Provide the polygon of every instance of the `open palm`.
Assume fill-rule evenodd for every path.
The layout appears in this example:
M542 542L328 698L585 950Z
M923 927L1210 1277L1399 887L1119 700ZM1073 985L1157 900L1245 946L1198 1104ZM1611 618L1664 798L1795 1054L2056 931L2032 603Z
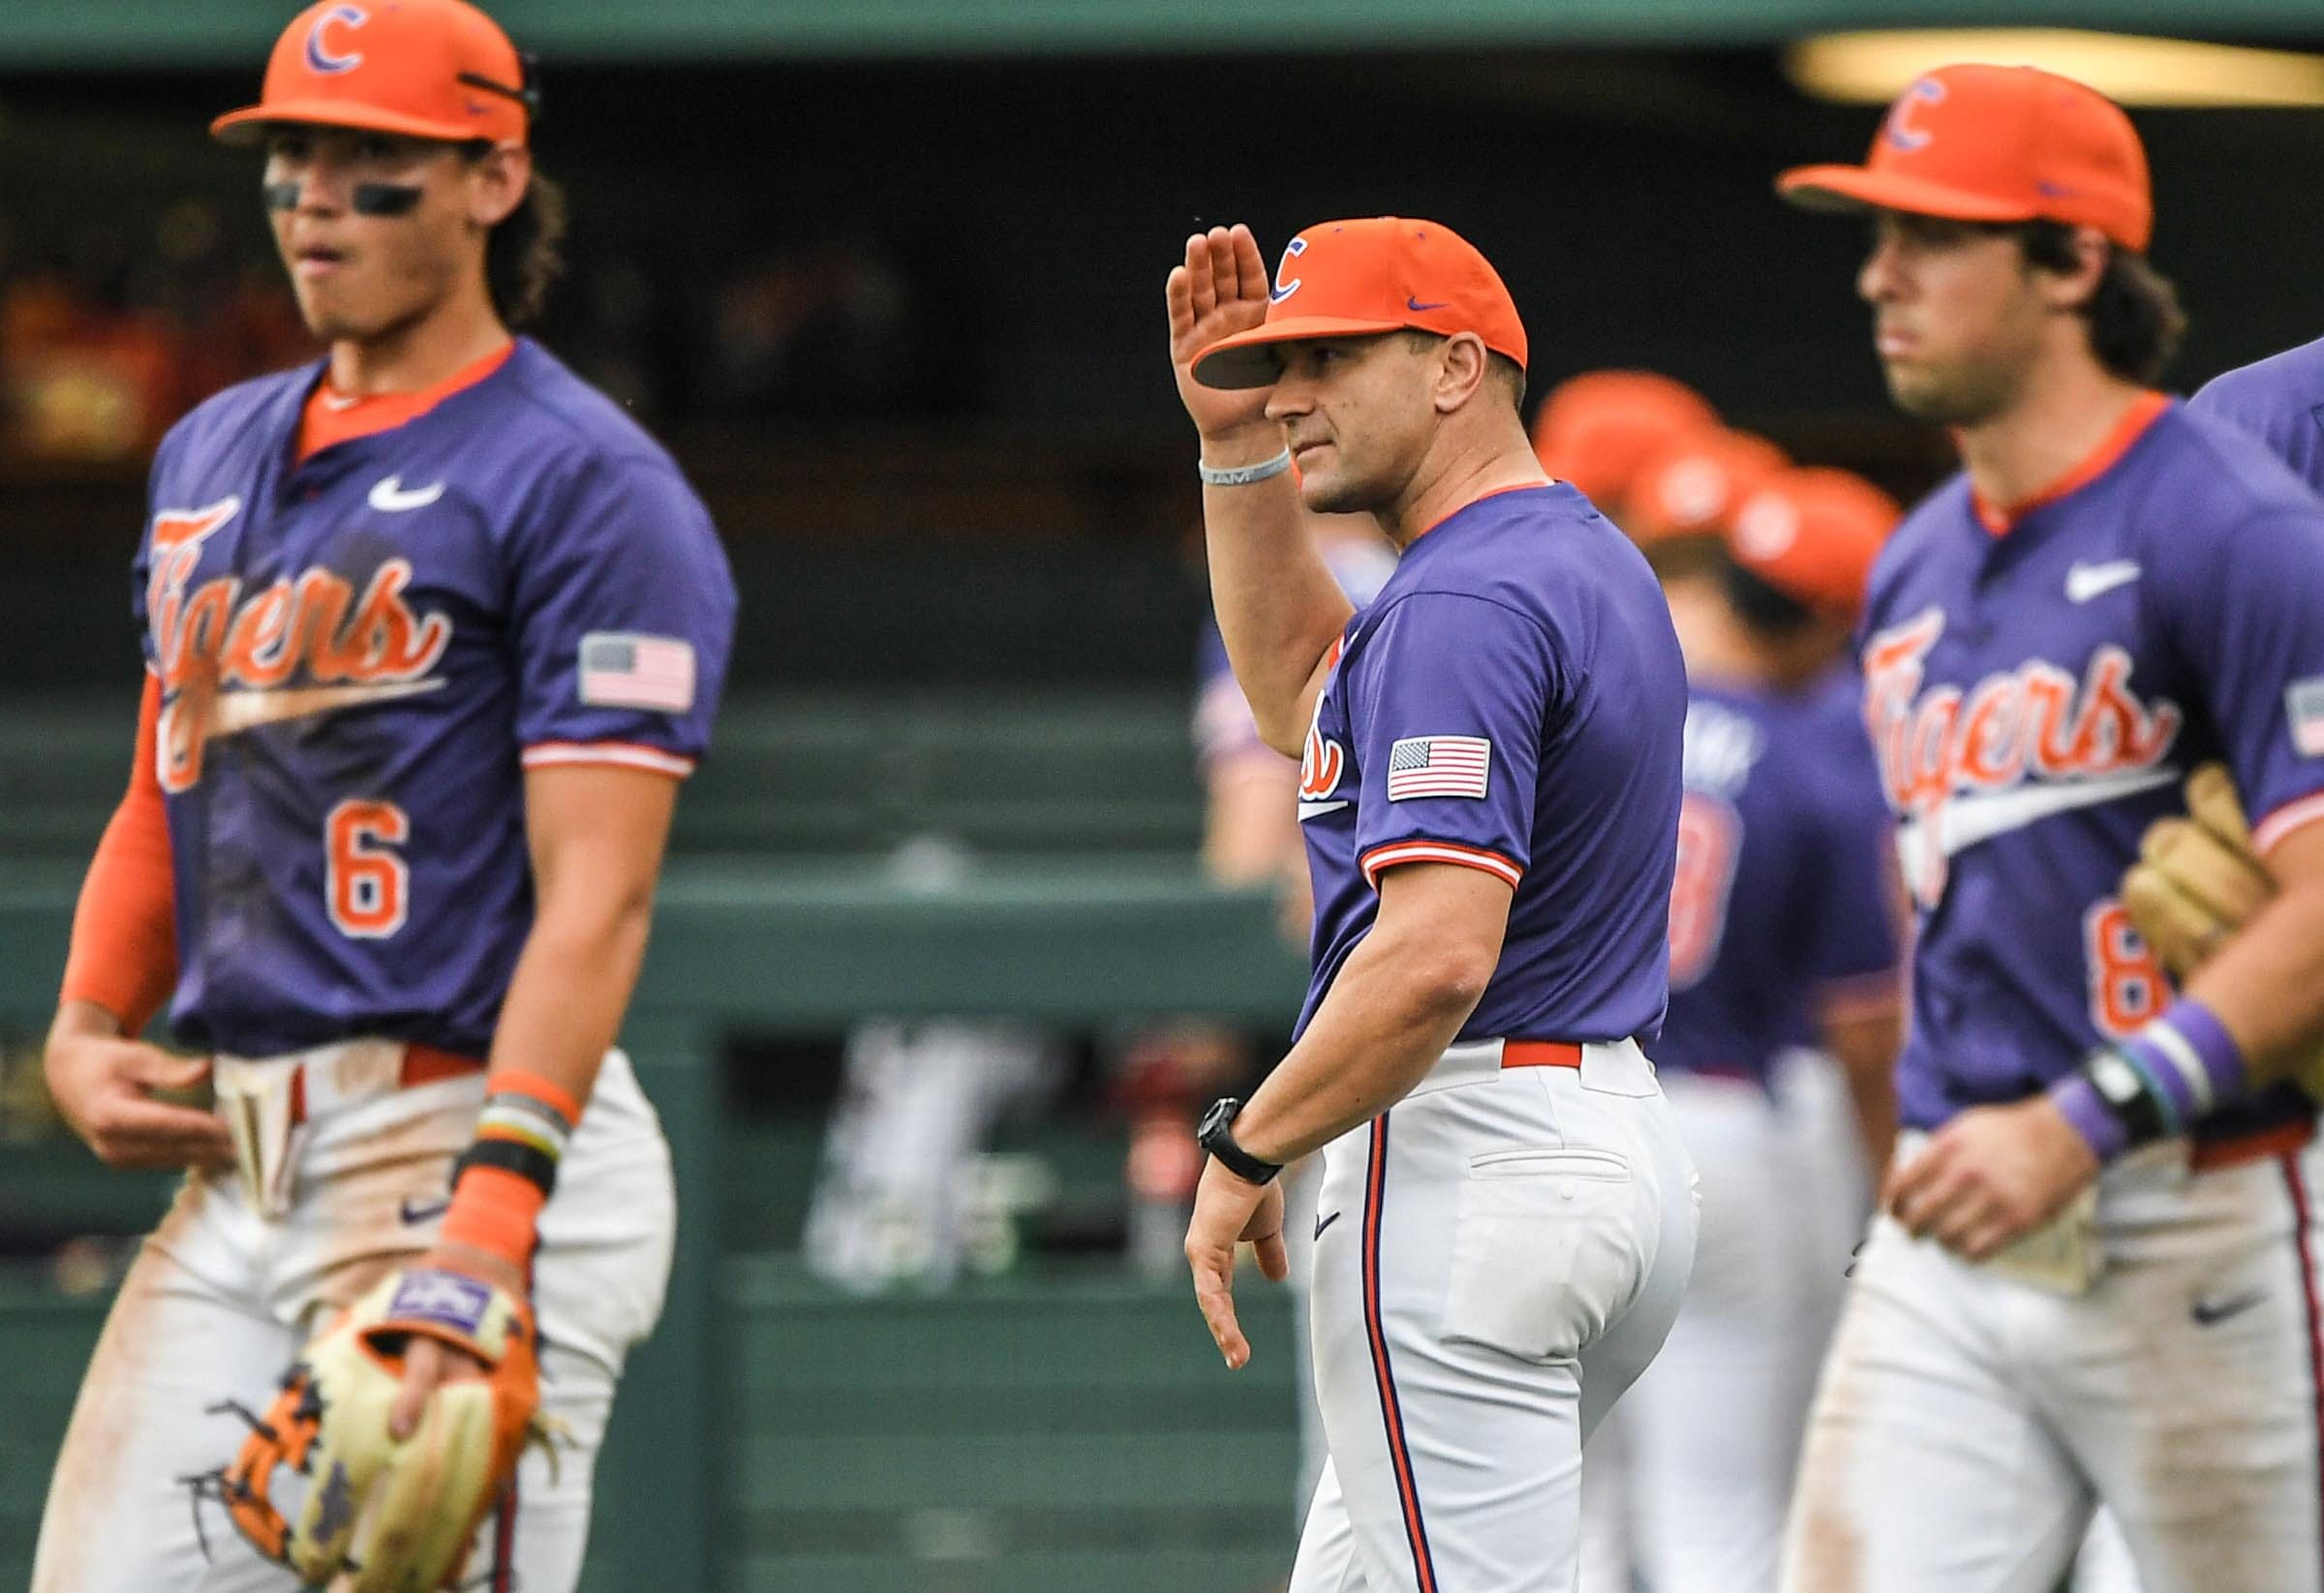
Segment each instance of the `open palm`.
M1170 270L1166 290L1172 360L1179 394L1199 432L1209 439L1265 424L1266 388L1228 391L1203 387L1190 375L1194 357L1214 342L1263 323L1269 301L1269 276L1254 237L1247 226L1239 224L1188 236L1183 263Z

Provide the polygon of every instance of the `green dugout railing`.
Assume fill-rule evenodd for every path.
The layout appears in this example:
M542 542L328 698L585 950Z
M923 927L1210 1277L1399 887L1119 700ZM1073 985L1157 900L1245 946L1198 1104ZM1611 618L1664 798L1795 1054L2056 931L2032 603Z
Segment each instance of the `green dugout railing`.
M1190 1012L1266 1024L1287 1020L1304 983L1300 960L1278 939L1269 900L1207 888L1189 863L1070 861L977 864L939 884L903 885L876 863L693 859L673 865L662 889L647 968L623 1037L673 1142L682 1216L670 1299L657 1336L634 1357L599 1473L590 1585L681 1593L728 1587L735 1546L721 1542L720 1512L743 1434L731 1414L740 1395L733 1298L718 1216L728 1153L719 1056L733 1034L832 1034L869 1014L1016 1014L1068 1025ZM0 873L0 1030L35 1037L51 1011L67 939L74 881L63 873ZM164 1181L103 1173L74 1149L33 1153L0 1146L0 1197L14 1217L84 1189L159 1206ZM57 1154L73 1158L74 1178L50 1178Z

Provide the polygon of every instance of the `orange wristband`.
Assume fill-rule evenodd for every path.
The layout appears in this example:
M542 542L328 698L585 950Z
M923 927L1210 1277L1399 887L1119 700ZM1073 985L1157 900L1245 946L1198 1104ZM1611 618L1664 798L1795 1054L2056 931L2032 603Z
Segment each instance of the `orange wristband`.
M543 1189L519 1174L492 1166L469 1166L461 1175L439 1232L439 1241L468 1245L505 1258L521 1270L529 1268L537 1241L536 1222L547 1197Z

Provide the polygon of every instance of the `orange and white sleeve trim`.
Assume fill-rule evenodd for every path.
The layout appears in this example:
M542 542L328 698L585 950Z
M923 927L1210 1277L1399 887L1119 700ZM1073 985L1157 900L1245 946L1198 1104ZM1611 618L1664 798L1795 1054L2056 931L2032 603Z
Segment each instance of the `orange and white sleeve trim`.
M1367 884L1377 891L1379 873L1388 869L1411 863L1446 863L1472 868L1493 874L1514 889L1522 880L1524 870L1512 859L1491 850L1450 842L1419 839L1385 843L1361 855L1360 866Z
M2264 858L2287 834L2324 816L2324 791L2287 803L2271 813L2253 829L2253 851Z
M520 759L525 768L576 765L604 765L636 768L683 779L694 772L696 759L644 745L617 742L593 742L585 743L546 742L525 747Z

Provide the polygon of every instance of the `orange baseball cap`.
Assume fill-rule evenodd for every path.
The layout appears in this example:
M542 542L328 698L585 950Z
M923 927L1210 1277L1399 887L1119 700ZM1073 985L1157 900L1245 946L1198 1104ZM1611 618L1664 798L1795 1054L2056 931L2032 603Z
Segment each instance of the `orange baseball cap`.
M1723 533L1743 500L1790 463L1779 446L1757 435L1719 428L1691 433L1654 452L1643 463L1625 501L1621 528L1641 547L1682 536Z
M1441 224L1394 216L1321 223L1293 237L1282 256L1264 324L1216 342L1197 355L1191 373L1205 386L1232 389L1271 385L1278 371L1265 351L1272 344L1305 339L1372 335L1408 328L1448 336L1474 332L1489 350L1525 366L1528 342L1518 313L1500 276L1474 246Z
M342 126L444 141L524 142L538 101L526 64L501 27L482 11L460 0L367 0L367 4L323 1L300 13L281 34L271 53L259 104L220 116L210 125L213 136L229 144L256 144L271 125L287 123Z
M1648 457L1690 434L1719 428L1720 418L1710 404L1686 384L1653 372L1601 369L1575 375L1551 390L1535 418L1532 437L1537 455L1549 475L1569 482L1603 507L1617 505L1626 497Z
M1776 186L1787 199L1808 208L1846 211L1881 208L1966 221L2019 222L2038 219L2096 228L2125 249L2143 253L2152 237L2153 206L2148 163L2138 135L2123 108L2083 83L2033 68L1969 64L1942 67L1917 79L1894 104L1874 138L1864 166L1813 165L1782 172Z
M1852 624L1859 611L1875 558L1902 516L1901 506L1884 492L1851 472L1822 468L1786 469L1766 480L1739 505L1724 539L1737 565L1791 598L1829 617Z

